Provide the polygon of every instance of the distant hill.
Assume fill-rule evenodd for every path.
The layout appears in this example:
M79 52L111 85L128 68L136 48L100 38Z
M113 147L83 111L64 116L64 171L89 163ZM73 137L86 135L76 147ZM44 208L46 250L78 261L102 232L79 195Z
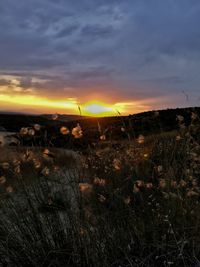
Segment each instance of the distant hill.
M58 115L55 121L51 114L41 115L6 114L0 114L0 126L11 132L18 132L23 127L30 127L36 124L40 124L42 127L42 132L37 137L41 145L50 140L52 146L69 148L68 146L69 142L67 141L66 136L62 136L60 132L60 126L67 126L70 130L78 124L79 122L84 132L83 138L80 140L75 140L78 144L78 145L98 142L100 134L106 134L106 140L118 140L127 139L128 134L132 137L136 137L140 134L147 135L156 134L178 130L177 115L181 115L184 117L186 126L191 123L191 112L196 112L200 117L200 107L192 107L190 108L185 108L169 109L156 111L152 111L126 116L105 117L101 118L85 117L74 115ZM122 131L122 126L126 131ZM46 141L43 140L44 136ZM73 140L71 140L72 145Z
M158 133L162 131L170 131L174 130L178 128L177 115L182 115L185 119L186 126L190 123L191 112L196 112L200 117L200 107L190 107L188 108L183 108L160 110L150 111L131 115L125 116L106 117L98 118L94 118L92 117L80 120L70 121L68 123L69 126L74 125L77 123L81 123L82 127L86 129L97 129L98 124L101 126L102 130L108 129L117 132L120 128L124 126L130 131L134 131L135 134L145 134Z
M58 118L57 120L65 122L79 120L90 118L89 116L72 115L68 114L70 115L62 114L58 114ZM52 116L54 115L51 114L42 114L41 117L51 120L52 120Z
M25 113L19 112L5 111L1 111L0 109L0 116L1 114L12 115L16 115L20 114L21 115L25 115Z
M4 128L8 131L13 132L11 131L15 132L19 131L22 127L29 127L34 125L35 124L39 124L43 126L48 126L46 127L52 126L61 125L62 123L58 121L53 121L48 119L41 116L31 115L20 114L10 113L11 114L5 113L0 113L0 126Z

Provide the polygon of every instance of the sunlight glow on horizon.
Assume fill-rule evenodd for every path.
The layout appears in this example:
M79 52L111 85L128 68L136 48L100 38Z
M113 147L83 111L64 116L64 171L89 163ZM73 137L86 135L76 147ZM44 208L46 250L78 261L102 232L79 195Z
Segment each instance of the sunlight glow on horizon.
M135 113L139 111L143 111L148 107L144 104L140 101L121 102L113 103L111 101L107 102L104 100L90 100L87 102L82 102L78 99L71 97L66 98L66 100L60 99L51 99L36 95L28 94L30 95L15 94L17 95L5 94L0 92L0 108L9 111L26 112L34 114L50 113L51 114L55 113L70 114L77 114L81 113L81 115L86 116L98 117L113 116L120 115L118 114L126 115ZM5 110L0 110L1 111Z
M117 110L116 109L115 104L110 104L110 105L100 101L98 101L94 100L96 101L92 101L85 103L87 104L82 105L81 109L83 113L83 115L98 117L107 116L113 116L117 114ZM118 106L118 109L120 109L120 112L124 112L124 109L120 106Z
M77 105L76 101L71 99L64 101L56 101L43 98L32 95L25 96L23 95L14 95L16 96L4 95L0 94L0 101L6 102L14 104L30 106L39 107L60 108L72 109L77 109Z

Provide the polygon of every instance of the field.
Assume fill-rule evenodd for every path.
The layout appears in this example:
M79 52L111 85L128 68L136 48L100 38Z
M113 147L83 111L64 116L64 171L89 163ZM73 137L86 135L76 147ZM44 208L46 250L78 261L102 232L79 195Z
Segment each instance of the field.
M20 132L16 135L21 145L14 147L0 147L0 263L4 266L111 266L115 267L148 266L200 266L200 128L199 109L169 110L166 117L162 111L139 115L135 116L99 119L88 119L69 122L43 118L28 119L27 123L20 121L19 125L9 124L7 119L2 120L2 126L11 131Z

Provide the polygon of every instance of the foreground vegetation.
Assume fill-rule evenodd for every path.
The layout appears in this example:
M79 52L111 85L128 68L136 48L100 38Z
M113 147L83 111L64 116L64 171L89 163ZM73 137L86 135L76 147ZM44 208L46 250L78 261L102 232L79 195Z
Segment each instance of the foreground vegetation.
M7 158L1 154L0 177L1 196L0 207L0 263L9 266L144 266L200 266L200 189L199 185L200 171L200 122L197 113L190 112L190 123L186 126L184 117L178 114L176 118L178 127L177 131L148 136L137 135L137 138L127 130L126 123L118 126L127 139L118 143L107 141L108 132L98 125L100 143L98 142L91 148L83 152L70 154L66 151L51 149L23 149L16 148L16 153ZM72 137L81 142L84 133L79 125L71 130L64 127L60 127L60 132L67 141ZM40 130L39 125L35 125L34 129L22 128L21 135L33 135Z

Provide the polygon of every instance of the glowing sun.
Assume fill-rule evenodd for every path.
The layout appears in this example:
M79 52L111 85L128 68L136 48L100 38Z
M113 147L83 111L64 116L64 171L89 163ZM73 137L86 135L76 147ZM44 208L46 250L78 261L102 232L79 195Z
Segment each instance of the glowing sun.
M116 109L113 107L109 105L102 102L92 101L93 102L89 102L82 106L83 115L93 116L97 117L106 116L112 116L116 114Z

